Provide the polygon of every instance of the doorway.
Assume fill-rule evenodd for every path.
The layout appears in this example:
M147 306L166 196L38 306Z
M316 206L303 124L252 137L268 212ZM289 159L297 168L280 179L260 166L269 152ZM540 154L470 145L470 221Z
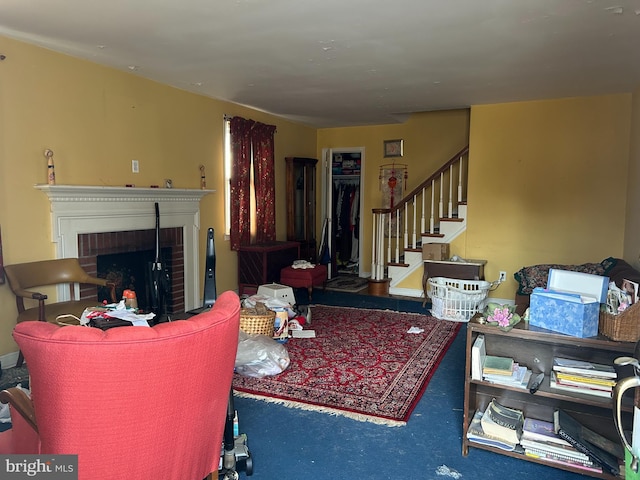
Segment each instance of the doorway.
M363 201L362 193L365 164L364 146L353 148L333 148L323 149L322 184L321 216L323 220L321 242L319 253L321 262L328 265L328 279L335 278L339 273L363 277L362 250L363 227L362 225Z

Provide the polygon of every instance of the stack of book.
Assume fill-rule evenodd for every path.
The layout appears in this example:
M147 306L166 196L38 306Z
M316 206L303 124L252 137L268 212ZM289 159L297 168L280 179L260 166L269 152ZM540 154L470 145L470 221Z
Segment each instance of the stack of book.
M613 441L586 427L579 421L561 409L554 411L554 432L569 443L577 450L587 455L594 465L601 467L606 472L616 476L620 473L620 465L624 463L624 452L620 441Z
M507 407L502 405L494 399L488 405L480 419L483 432L490 437L501 441L505 443L515 445L519 444L522 433L524 421L524 416L522 411L517 409Z
M499 374L484 374L483 379L488 382L505 386L509 386L517 388L526 389L532 374L532 372L527 367L514 362L512 373L511 375Z
M548 462L560 464L588 471L601 473L602 469L599 464L595 464L587 454L579 451L575 448L567 441L554 432L554 425L552 422L530 418L525 418L523 426L523 431L520 443L526 455L534 458L543 459Z
M610 365L600 364L592 362L555 357L553 361L553 370L550 377L550 386L555 389L607 398L611 398L613 388L615 385L617 376L614 368Z
M490 355L485 355L482 371L482 379L488 382L518 388L526 389L531 375L531 371L526 366L520 365L511 358L507 357L494 356Z
M474 414L474 415L468 428L466 435L469 440L482 444L508 451L516 451L518 448L518 444L505 441L500 438L488 434L483 430L482 423L482 419L484 412L478 409Z

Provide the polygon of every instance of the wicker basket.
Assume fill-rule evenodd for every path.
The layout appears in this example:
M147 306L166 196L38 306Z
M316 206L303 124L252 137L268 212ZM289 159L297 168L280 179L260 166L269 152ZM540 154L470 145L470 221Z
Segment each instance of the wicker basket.
M632 305L620 314L614 315L601 311L599 315L599 333L614 341L633 342L640 340L640 302Z
M275 312L270 310L263 314L256 313L255 309L242 308L240 315L240 330L248 334L262 334L271 337L274 335Z

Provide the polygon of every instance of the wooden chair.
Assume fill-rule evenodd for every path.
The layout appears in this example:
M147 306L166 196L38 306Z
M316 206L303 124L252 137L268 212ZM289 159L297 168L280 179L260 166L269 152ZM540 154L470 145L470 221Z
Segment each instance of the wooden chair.
M33 405L32 401L23 390L16 387L14 387L0 391L0 403L9 404L10 408L12 428L6 431L0 432L0 454L38 454L40 451L40 443Z
M96 306L96 299L81 300L76 298L75 291L75 284L92 284L98 286L105 286L109 288L112 303L116 301L115 290L115 284L104 279L90 276L81 266L77 258L66 258L8 265L3 267L10 286L16 298L16 304L18 312L17 323L36 320L56 323L56 318L60 315L71 314L79 318L86 307ZM69 284L70 300L56 303L44 303L49 297L46 295L33 289L37 287L50 286L60 284ZM21 366L23 362L23 357L20 351L17 366ZM33 307L24 301L33 302Z

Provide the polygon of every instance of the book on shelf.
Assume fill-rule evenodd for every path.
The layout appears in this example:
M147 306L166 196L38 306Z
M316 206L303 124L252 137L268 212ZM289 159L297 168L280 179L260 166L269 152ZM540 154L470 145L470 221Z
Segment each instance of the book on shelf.
M610 386L592 383L577 381L572 379L568 379L562 376L558 372L554 372L556 378L556 382L564 385L580 387L608 392L613 392L613 386Z
M500 439L505 442L519 444L524 421L524 416L521 410L509 408L501 405L494 399L489 402L481 420L482 430L488 435Z
M513 429L518 429L521 433L524 423L524 416L522 411L518 409L507 407L499 403L494 399L492 399L487 408L489 414L493 421L503 426Z
M483 371L483 375L489 374L508 375L512 375L513 371L513 365L514 361L512 358L499 356L490 355L486 355L485 358L482 373Z
M532 458L541 459L551 463L562 465L596 473L602 473L602 468L592 462L582 462L564 458L552 454L548 454L544 452L538 452L533 449L525 449L525 455Z
M483 375L483 379L488 382L508 386L526 389L532 372L526 367L514 362L513 367L513 372L511 376L494 374L487 374Z
M568 383L584 384L596 386L612 389L615 385L617 380L615 379L592 376L584 375L570 374L556 371L556 377Z
M528 417L524 419L522 439L525 439L537 441L554 443L566 446L570 446L570 443L565 440L557 434L555 432L553 422Z
M618 475L620 471L620 464L622 460L617 456L601 447L607 445L607 449L616 450L616 444L610 440L594 431L589 429L583 425L577 420L562 409L554 410L554 429L559 435L570 443L578 450L586 454L596 464L600 465L605 470L613 475ZM584 437L589 437L589 441Z
M617 375L614 366L587 361L570 359L559 357L554 357L553 362L553 370L558 372L571 373L581 375L587 375L606 378L616 379Z
M469 440L486 445L498 448L507 451L513 451L517 450L517 444L503 441L500 438L494 437L485 433L482 427L481 420L483 413L481 410L477 410L474 415L468 428L466 435Z
M590 462L591 460L589 456L584 453L579 451L574 447L570 445L566 445L554 444L550 442L545 442L525 439L521 439L520 445L526 450L527 448L561 456L577 461Z
M590 386L585 385L581 386L559 382L554 372L552 370L550 378L550 387L554 389L561 390L573 393L596 396L604 398L611 398L612 392L611 390L604 390Z
M483 368L484 360L486 356L486 348L484 335L478 335L475 340L472 346L471 359L471 374L473 380L482 380L482 372Z

